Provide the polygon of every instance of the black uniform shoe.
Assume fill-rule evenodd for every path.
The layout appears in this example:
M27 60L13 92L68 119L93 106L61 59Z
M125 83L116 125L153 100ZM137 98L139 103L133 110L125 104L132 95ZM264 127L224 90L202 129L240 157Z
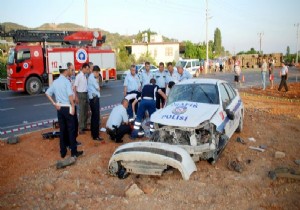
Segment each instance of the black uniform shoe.
M72 157L76 157L76 158L82 155L83 155L83 151L77 151L76 153L72 155Z
M65 158L66 154L67 154L67 150L63 151L65 152L61 152L61 158Z
M96 141L100 141L105 140L101 137L96 137L98 138L94 138L92 139Z

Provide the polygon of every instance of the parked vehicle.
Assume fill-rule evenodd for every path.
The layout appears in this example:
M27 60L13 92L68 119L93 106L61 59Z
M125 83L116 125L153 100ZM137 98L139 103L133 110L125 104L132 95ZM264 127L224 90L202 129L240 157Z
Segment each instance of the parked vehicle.
M189 73L193 76L195 76L197 71L200 71L200 61L197 59L181 59L183 60L179 60L176 64L176 66L182 66L185 70L189 71Z
M69 62L73 63L76 71L80 70L83 63L88 62L92 62L100 67L102 80L106 82L109 80L116 80L116 57L114 52L110 49L105 49L101 48L102 43L105 42L105 36L101 36L100 32L86 31L59 31L19 30L4 34L1 33L1 36L12 36L17 45L10 49L9 53L7 69L7 80L8 88L14 91L25 91L30 94L37 94L41 92L44 87L50 85L54 79L59 76L59 66L63 65ZM63 45L57 46L49 46L45 43L63 43ZM39 43L37 44L27 44L29 43Z
M243 128L244 108L243 103L237 90L233 88L230 84L224 81L215 79L189 79L176 84L171 90L165 107L152 114L151 120L154 124L154 132L149 142L135 142L123 145L116 150L109 161L109 172L113 175L119 175L119 171L131 173L154 175L160 175L170 167L176 168L181 172L183 179L188 179L193 171L196 171L196 167L193 161L206 160L213 164L217 160L235 131L241 132Z

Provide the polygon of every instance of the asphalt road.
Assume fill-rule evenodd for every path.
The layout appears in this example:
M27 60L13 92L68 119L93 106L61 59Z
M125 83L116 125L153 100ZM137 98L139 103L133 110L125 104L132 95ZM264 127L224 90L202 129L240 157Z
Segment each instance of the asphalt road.
M18 93L10 91L0 91L0 139L10 136L30 131L41 128L52 126L50 121L56 118L56 111L44 94L32 96L22 93ZM106 110L101 111L101 115L109 113L112 108L111 105L119 104L123 96L123 81L111 81L102 88L101 93L100 106ZM252 86L261 86L261 75L259 70L247 69L249 70L243 70L243 74L245 78L245 82L238 88L246 88ZM224 80L234 84L233 79L235 75L231 72L222 73L216 72L205 75L200 75L200 77L211 78L216 78ZM300 71L294 68L289 68L290 71L289 82L294 82L300 80ZM279 69L275 69L275 82L277 85L280 81L279 74ZM21 130L17 128L22 128Z

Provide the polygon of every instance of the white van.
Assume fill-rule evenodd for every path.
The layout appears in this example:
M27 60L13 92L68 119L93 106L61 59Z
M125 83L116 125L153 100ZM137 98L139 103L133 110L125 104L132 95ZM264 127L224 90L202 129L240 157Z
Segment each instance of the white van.
M200 64L199 59L181 59L183 60L179 60L176 64L176 66L182 66L185 70L189 71L192 76L195 76L197 70L201 71L200 70Z

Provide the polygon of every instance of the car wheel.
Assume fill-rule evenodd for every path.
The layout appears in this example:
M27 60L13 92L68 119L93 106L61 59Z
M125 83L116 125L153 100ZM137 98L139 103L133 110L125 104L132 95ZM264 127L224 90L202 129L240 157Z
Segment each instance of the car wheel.
M26 92L31 95L35 95L40 93L42 90L42 83L40 79L36 77L32 77L28 79L26 83Z
M240 133L241 131L242 133L243 127L243 116L241 112L241 116L239 120L239 124L236 130L236 132Z

